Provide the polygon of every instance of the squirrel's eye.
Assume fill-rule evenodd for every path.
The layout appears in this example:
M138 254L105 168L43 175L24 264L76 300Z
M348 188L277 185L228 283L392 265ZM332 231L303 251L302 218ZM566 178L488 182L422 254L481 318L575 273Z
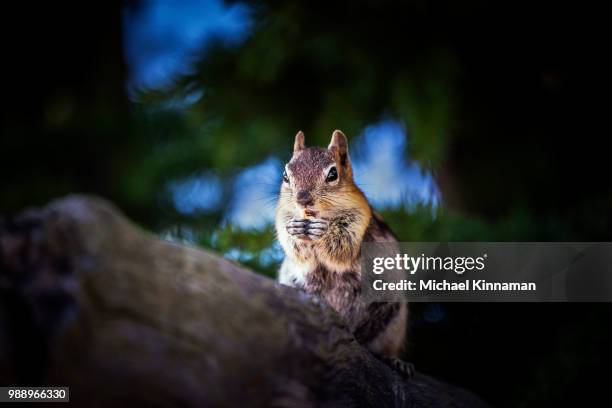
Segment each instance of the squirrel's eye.
M338 175L336 167L332 167L329 171L326 177L326 182L330 182L334 181L338 179Z
M282 180L283 178L283 182L288 183L289 183L289 179L285 170L283 173Z

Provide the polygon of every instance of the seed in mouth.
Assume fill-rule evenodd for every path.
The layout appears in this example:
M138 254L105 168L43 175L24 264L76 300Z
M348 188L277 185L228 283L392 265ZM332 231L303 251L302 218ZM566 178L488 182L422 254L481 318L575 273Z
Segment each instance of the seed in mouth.
M313 217L317 214L316 213L314 210L306 209L304 212L305 216L306 216L309 217L307 216Z

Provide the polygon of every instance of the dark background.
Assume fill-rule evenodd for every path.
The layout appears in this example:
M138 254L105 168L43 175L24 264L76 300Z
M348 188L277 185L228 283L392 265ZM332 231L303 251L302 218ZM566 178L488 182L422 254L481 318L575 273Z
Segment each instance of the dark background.
M250 23L248 34L238 42L212 36L194 54L191 68L161 87L131 84L124 39L128 23L148 2L108 2L11 6L2 14L2 97L0 152L0 213L9 215L71 192L95 193L111 199L133 219L148 229L209 247L240 260L262 273L272 274L278 263L257 255L274 244L272 226L248 230L225 220L226 208L235 193L230 187L240 171L273 155L286 161L295 131L303 128L310 143L325 144L336 127L353 136L375 121L388 118L404 125L408 139L407 158L432 175L440 189L440 204L396 204L381 211L402 241L610 241L612 197L609 179L609 73L604 62L609 53L603 12L583 3L566 6L556 2L407 1L295 2L246 2ZM610 304L416 304L413 308L407 358L423 372L473 390L496 407L583 405L601 395L609 381L606 362L610 341ZM220 181L219 204L188 214L177 210L167 184L203 170L212 171ZM402 181L402 172L380 181L391 189ZM193 90L204 90L194 103L181 103ZM262 186L274 200L274 186Z

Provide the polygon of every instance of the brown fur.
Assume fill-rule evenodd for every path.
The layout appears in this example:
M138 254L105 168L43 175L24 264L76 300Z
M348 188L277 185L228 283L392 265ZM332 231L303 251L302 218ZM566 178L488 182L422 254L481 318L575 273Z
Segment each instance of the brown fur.
M390 303L380 302L367 304L361 295L361 272L360 247L363 242L384 242L395 241L395 237L379 216L373 212L364 195L354 183L346 138L340 131L334 131L329 148L305 148L303 132L296 134L293 157L285 168L290 183L283 182L276 214L276 227L278 238L286 255L278 277L282 283L298 287L327 301L345 320L360 342L368 346L373 352L390 356L398 356L404 343L407 311L406 303ZM337 167L338 179L331 182L325 181L331 166ZM309 205L299 204L297 197L307 197L311 200Z

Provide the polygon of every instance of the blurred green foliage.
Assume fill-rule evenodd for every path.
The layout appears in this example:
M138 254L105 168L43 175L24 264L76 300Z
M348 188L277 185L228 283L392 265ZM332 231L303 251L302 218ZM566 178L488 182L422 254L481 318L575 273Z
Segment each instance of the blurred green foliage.
M253 24L245 42L230 46L220 38L207 43L191 74L178 78L172 87L161 90L140 89L130 100L125 91L126 68L121 53L121 25L104 23L92 18L73 23L81 34L76 39L70 30L52 30L32 41L40 53L34 56L22 46L15 50L20 59L7 78L20 77L25 81L7 81L7 98L15 103L3 112L1 148L4 166L0 212L11 212L74 191L99 193L115 201L135 220L160 232L179 225L211 234L218 229L225 232L224 206L188 215L176 212L167 184L208 168L222 179L221 203L230 203L234 193L231 183L240 170L273 155L287 160L294 131L304 129L310 144L325 145L332 129L341 128L350 136L358 135L366 126L383 118L394 118L405 124L409 136L408 155L435 174L442 188L443 207L435 210L385 209L385 215L400 238L414 240L593 240L608 237L611 195L599 178L606 161L582 117L587 105L580 93L591 84L563 55L574 50L553 42L541 59L530 58L539 48L529 28L539 21L539 11L525 20L524 33L507 34L505 21L478 17L496 8L476 2L439 4L374 2L348 3L248 1ZM101 13L116 22L121 6L113 2ZM253 232L245 236L233 232L237 240L269 242ZM487 31L487 36L477 36L460 28L470 24ZM229 239L214 244L223 251L237 245ZM35 63L39 58L49 63L41 73ZM519 6L507 10L508 17L521 15ZM581 135L581 143L574 143L576 133ZM212 245L210 239L201 239L201 244ZM46 44L63 44L52 49Z

